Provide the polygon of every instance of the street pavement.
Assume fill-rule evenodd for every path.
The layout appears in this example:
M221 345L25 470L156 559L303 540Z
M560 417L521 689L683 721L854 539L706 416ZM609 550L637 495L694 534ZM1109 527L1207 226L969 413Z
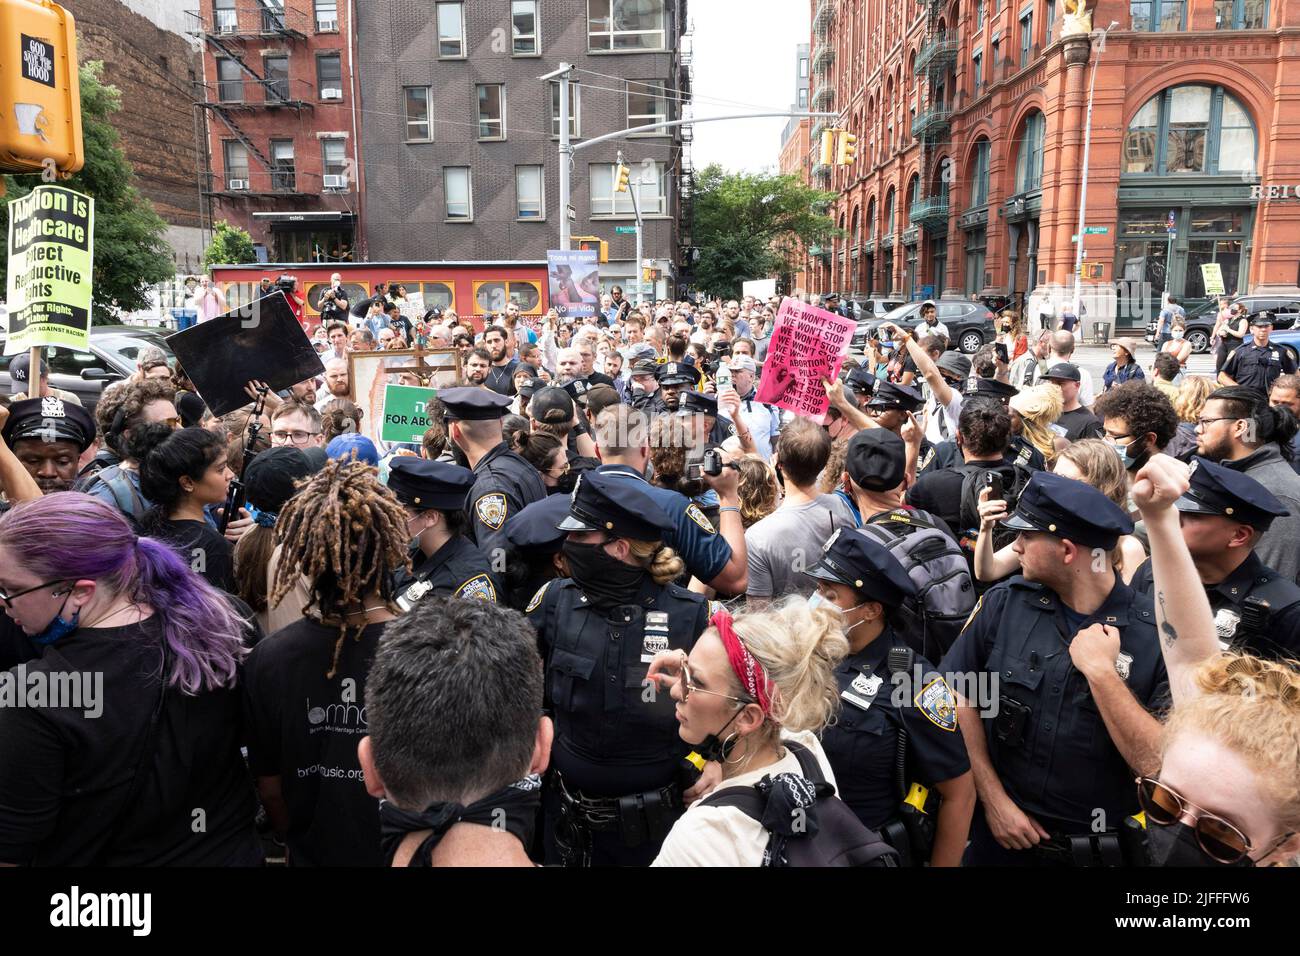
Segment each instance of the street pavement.
M1101 387L1102 377L1106 368L1113 359L1110 348L1106 346L1081 345L1077 347L1074 356L1076 364L1090 372L1097 387ZM1186 369L1188 374L1214 377L1214 353L1207 352L1199 355L1193 354L1188 361ZM1144 342L1136 358L1149 380L1151 378L1150 369L1155 352L1150 344Z

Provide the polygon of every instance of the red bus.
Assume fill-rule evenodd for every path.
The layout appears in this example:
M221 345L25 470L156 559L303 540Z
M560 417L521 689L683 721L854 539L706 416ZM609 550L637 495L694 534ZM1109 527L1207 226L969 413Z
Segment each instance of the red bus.
M397 284L403 285L417 315L434 306L453 311L480 331L491 314L503 312L510 301L517 304L522 314L535 322L549 307L547 264L545 260L513 261L310 263L280 264L220 265L212 267L213 280L223 291L230 309L238 308L254 299L261 279L291 275L297 279L297 293L305 299L303 322L309 336L320 323L319 300L335 272L340 274L351 305L370 295L376 282L387 282L391 292Z

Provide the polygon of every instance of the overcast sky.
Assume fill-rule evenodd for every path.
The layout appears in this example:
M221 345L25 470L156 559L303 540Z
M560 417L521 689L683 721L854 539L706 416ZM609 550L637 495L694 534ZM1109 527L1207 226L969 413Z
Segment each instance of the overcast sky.
M699 117L790 109L795 100L796 44L809 42L811 12L808 0L690 0L687 13L694 26L694 116ZM781 135L787 119L775 118L701 124L696 128L691 160L698 170L716 160L729 170L757 171L778 166Z

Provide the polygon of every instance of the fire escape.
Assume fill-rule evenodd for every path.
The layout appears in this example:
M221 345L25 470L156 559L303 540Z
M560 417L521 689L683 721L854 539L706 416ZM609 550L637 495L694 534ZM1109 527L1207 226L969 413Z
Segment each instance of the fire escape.
M292 110L297 114L314 109L312 84L292 79L285 75L264 75L248 63L249 58L259 53L266 42L296 43L307 41L308 15L296 10L286 11L282 0L252 0L239 6L214 4L201 12L190 12L200 21L195 34L212 49L219 73L212 84L199 86L198 105L215 117L243 147L247 155L261 170L250 170L247 177L233 176L222 158L223 177L213 185L211 172L205 194L229 199L306 196L302 181L304 175L295 169L294 160L267 155L239 122L238 116L250 116L262 111ZM222 74L223 64L232 64L238 75Z
M835 58L833 31L835 12L835 0L819 0L814 12L813 23L813 37L810 108L814 112L829 112L835 109L834 79L832 70ZM832 166L821 162L821 137L823 132L833 127L834 123L826 118L818 118L812 123L809 145L811 167L810 182L816 189L829 190L832 185ZM808 248L809 256L824 264L830 264L832 252L828 247L813 245Z
M688 123L679 126L680 142L678 229L678 281L684 283L693 281L697 252L694 243L695 184L692 158L693 126ZM693 117L693 106L690 102L694 78L693 53L693 33L689 27L681 35L677 77L679 119L686 120Z
M949 212L947 177L935 166L950 125L955 92L952 74L958 52L957 31L945 27L941 19L942 0L920 0L926 7L926 38L916 57L915 72L920 79L919 88L921 101L910 131L920 145L920 193L909 209L910 224L933 236L946 235Z

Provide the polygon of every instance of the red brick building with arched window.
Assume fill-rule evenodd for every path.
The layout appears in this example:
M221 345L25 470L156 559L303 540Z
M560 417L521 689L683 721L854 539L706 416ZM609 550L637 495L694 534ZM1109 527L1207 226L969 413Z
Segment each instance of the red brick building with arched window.
M1084 225L1084 299L1090 316L1116 315L1118 328L1137 328L1165 290L1191 304L1206 299L1204 264L1218 264L1228 292L1300 293L1300 0L1092 0L1086 8L1092 24L1067 15L1063 0L812 0L812 107L837 111L858 139L857 159L848 167L811 166L812 183L840 193L833 215L846 235L809 258L808 291L908 298L1014 296L1031 312L1055 313L1073 295L1090 83L1095 72ZM814 125L811 146L814 165L821 126Z

